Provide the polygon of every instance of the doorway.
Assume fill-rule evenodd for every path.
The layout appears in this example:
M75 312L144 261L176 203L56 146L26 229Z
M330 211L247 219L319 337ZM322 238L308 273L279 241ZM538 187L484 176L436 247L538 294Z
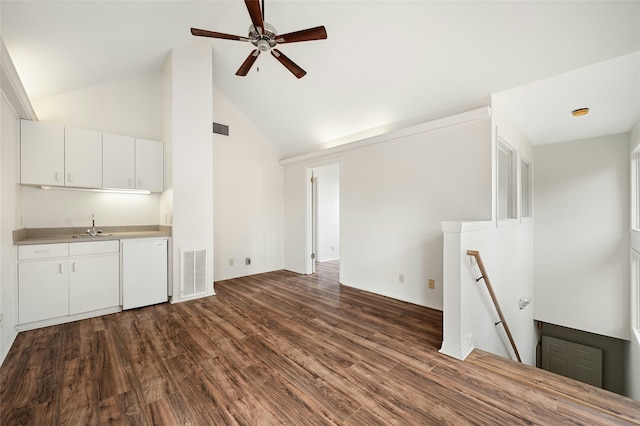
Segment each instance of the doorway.
M341 245L340 220L340 163L333 163L315 167L309 168L309 191L308 228L307 232L308 238L308 262L307 273L315 273L316 262L339 261Z

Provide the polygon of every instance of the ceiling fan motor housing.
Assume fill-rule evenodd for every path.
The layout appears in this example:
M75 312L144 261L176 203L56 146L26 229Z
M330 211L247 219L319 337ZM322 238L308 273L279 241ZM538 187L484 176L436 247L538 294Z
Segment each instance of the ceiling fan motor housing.
M264 23L264 29L263 34L259 33L254 25L250 25L249 30L249 37L253 45L263 52L274 48L277 44L275 40L277 33L276 29L271 25L265 22Z

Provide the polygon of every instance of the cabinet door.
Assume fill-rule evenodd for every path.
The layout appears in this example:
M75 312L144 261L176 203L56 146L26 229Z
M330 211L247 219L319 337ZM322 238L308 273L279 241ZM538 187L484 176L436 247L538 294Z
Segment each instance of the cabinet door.
M142 139L136 139L135 149L136 149L135 159L136 165L136 188L149 190L152 192L163 192L163 149L164 145L160 142Z
M83 129L65 127L65 185L69 186L93 188L102 188L102 133Z
M69 293L69 311L71 315L120 305L119 262L119 254L113 254L89 257L70 258Z
M103 188L126 189L135 189L135 141L132 137L108 134L103 135Z
M46 260L19 263L19 292L18 296L19 302L19 323L22 324L69 315L69 308L68 263L66 259Z
M21 120L21 183L24 184L64 186L64 127L60 125L25 120Z

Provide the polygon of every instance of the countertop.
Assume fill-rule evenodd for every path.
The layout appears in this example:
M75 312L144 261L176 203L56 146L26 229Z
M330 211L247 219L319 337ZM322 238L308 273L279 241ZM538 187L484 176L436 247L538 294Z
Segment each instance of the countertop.
M52 244L57 243L72 243L94 241L119 240L124 239L138 238L171 237L171 227L159 225L145 225L141 226L115 226L95 227L102 230L102 234L109 234L91 237L74 238L74 235L86 235L87 227L79 228L75 227L69 228L26 228L14 231L13 232L14 245Z

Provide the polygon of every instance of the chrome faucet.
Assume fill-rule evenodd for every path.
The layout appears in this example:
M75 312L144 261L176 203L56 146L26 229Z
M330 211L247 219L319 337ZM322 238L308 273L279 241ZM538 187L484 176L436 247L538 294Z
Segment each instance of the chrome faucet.
M87 230L87 234L88 234L91 236L95 236L103 232L101 230L97 230L95 226L95 216L92 212L92 224L91 228Z

